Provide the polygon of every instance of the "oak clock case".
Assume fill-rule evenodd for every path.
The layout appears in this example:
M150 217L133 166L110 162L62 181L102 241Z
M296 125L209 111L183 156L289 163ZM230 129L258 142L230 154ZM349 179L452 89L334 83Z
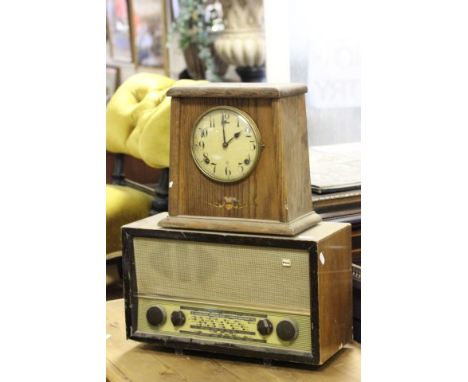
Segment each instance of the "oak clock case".
M171 110L169 196L169 216L160 222L161 226L168 228L191 229L293 236L317 224L322 219L313 210L310 192L311 183L310 178L305 100L306 86L299 84L276 85L272 84L224 83L208 84L172 87L167 94L172 97Z
M192 155L196 165L203 174L212 180L226 183L239 181L248 177L255 167L259 158L262 147L260 133L255 123L247 114L236 108L225 106L211 108L200 117L195 123L192 133L191 148Z

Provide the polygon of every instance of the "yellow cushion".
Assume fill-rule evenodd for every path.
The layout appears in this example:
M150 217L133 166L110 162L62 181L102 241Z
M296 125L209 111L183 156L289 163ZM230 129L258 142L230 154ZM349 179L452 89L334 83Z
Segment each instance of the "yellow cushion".
M121 226L148 216L150 210L152 197L149 195L129 187L114 185L106 185L106 252L107 254L121 249Z
M142 160L148 165L155 168L169 167L169 138L170 116L170 97L166 97L166 93L171 87L185 84L196 83L196 81L186 80L177 81L164 76L151 73L137 73L126 80L117 90L107 105L106 122L106 141L107 151L127 154Z

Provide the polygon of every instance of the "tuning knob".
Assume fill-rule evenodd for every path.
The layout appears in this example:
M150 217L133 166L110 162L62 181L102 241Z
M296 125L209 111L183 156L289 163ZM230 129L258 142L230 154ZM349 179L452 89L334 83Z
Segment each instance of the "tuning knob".
M266 319L260 319L257 324L257 329L260 334L264 336L267 335L271 334L273 330L273 325L270 320Z
M295 322L289 319L286 319L281 321L277 324L276 331L277 334L280 339L286 341L291 341L296 339L298 334L298 330L297 326Z
M183 326L186 320L185 315L182 311L173 311L171 315L171 321L174 326Z
M164 308L159 306L153 306L147 310L146 315L147 320L150 324L154 326L158 326L162 324L166 321L166 313Z

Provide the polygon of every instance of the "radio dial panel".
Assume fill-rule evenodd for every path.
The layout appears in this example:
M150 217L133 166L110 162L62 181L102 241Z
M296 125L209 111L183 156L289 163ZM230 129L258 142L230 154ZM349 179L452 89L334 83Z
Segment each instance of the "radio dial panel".
M310 343L310 315L300 316L296 314L250 311L246 309L233 310L199 304L159 300L155 301L148 298L139 298L140 310L146 311L147 323L139 321L138 331L149 334L191 337L216 342L241 343L259 346L289 347L304 351L304 343ZM166 324L166 316L170 318ZM298 335L301 330L302 335Z

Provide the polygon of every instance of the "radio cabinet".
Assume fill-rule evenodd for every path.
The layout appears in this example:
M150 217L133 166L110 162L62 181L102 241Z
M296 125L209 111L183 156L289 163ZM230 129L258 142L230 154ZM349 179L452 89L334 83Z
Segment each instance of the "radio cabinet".
M167 229L159 227L157 223L168 215L164 213L123 226L123 262L127 337L135 340L157 343L165 347L196 350L316 365L322 364L352 339L352 288L350 224L323 222L295 237L269 236Z

